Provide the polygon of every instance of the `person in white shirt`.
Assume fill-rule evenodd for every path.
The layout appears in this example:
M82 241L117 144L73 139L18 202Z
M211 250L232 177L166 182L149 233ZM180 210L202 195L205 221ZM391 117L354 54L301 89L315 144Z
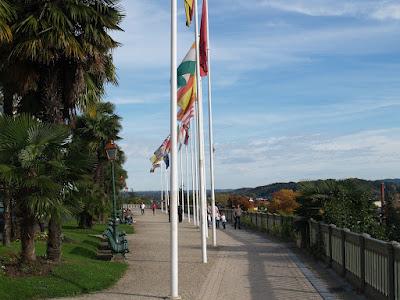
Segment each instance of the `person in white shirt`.
M222 211L220 218L222 223L223 229L226 229L226 217L224 213Z

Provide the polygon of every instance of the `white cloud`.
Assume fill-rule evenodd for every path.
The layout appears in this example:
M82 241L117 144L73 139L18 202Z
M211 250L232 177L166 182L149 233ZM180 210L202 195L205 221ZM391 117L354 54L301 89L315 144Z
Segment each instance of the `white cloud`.
M138 104L150 104L166 102L169 98L169 94L167 93L155 93L153 94L147 94L140 96L137 95L130 97L125 96L121 97L115 96L112 98L108 100L117 105Z
M270 182L325 178L346 178L350 177L371 178L377 178L398 177L398 170L400 166L400 157L397 152L400 147L400 127L391 129L364 131L333 137L326 134L320 134L296 136L281 136L257 139L240 142L219 145L219 150L216 154L216 169L220 187L251 186L264 185Z
M154 73L154 69L160 69L164 68L168 71L170 52L170 3L166 2L142 0L128 1L127 0L122 3L126 13L126 16L121 26L126 31L113 34L117 40L122 42L122 47L115 50L115 63L122 68L140 69L148 70ZM183 52L189 50L194 36L187 30L179 30L178 36L179 48ZM180 58L184 54L180 53Z
M266 8L270 9L271 8L283 11L311 16L330 17L337 17L344 16L369 18L382 20L395 19L399 20L400 18L399 5L397 0L354 0L350 1L346 0L263 0L255 2L236 0L235 3L235 7L239 9L247 8L247 9L252 10Z
M396 99L373 99L334 101L334 104L323 104L326 103L331 103L330 99L321 100L322 105L308 106L301 105L293 107L285 107L280 111L276 109L274 113L254 112L248 112L242 111L240 118L236 112L226 112L214 121L217 126L237 126L249 128L256 128L265 127L269 125L288 124L305 123L308 119L315 123L315 120L321 120L325 122L332 121L339 122L340 120L353 119L359 116L365 116L369 113L374 113L380 110L391 108L400 108L400 98Z
M400 4L390 4L392 5L388 5L381 7L374 12L373 12L371 16L374 18L381 20L392 19L396 20L400 20Z

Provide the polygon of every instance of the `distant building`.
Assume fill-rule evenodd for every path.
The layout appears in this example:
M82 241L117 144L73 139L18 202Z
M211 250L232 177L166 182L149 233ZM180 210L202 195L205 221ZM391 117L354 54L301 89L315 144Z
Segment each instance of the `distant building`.
M264 198L259 197L254 200L258 201L269 201L269 199L265 198Z

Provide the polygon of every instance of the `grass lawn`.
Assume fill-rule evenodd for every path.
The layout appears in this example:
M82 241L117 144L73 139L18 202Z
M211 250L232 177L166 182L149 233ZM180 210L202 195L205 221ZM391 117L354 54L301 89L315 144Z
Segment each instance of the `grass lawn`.
M127 268L127 264L114 262L102 261L96 259L96 251L99 239L90 235L101 234L106 225L95 225L91 230L83 229L77 229L76 224L69 224L63 227L63 232L69 241L63 243L62 252L62 263L54 268L51 273L45 276L35 276L12 278L0 273L0 300L6 300L11 299L15 300L32 299L39 299L75 295L103 289L112 285L123 275ZM0 246L0 257L5 257L13 255L19 251L20 243L16 242L9 247ZM45 255L45 242L36 242L36 249L37 255ZM133 232L133 227L128 225L121 225L119 229L123 230L128 234Z

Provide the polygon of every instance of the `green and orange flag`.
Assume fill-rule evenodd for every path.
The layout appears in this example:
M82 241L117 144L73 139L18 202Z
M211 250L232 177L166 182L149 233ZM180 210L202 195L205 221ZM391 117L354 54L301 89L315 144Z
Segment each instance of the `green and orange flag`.
M195 44L193 44L179 66L177 72L177 77L178 92L177 99L179 108L180 106L180 111L178 114L178 120L181 120L183 116L188 109L194 102L196 98L196 78L195 74L196 70L196 59Z

